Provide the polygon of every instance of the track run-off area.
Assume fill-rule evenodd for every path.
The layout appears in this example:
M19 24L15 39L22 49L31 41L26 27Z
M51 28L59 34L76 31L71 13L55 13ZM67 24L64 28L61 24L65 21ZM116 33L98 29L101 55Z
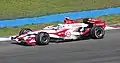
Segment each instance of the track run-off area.
M106 33L104 38L103 39L99 39L95 40L96 39L90 39L74 41L59 43L50 43L49 45L43 46L24 46L15 44L15 42L11 41L1 41L0 44L0 63L120 63L120 29L114 29L110 27L107 27Z

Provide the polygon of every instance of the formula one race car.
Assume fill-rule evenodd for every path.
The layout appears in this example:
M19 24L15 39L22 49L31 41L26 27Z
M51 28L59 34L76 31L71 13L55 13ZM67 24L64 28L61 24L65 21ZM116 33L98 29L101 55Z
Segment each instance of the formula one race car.
M59 24L55 26L48 26L42 29L35 31L28 28L25 28L20 31L18 36L12 36L11 39L16 41L17 43L24 44L22 43L29 45L48 45L51 40L54 39L59 40L57 39L66 40L74 40L79 39L83 36L87 36L88 38L88 36L94 39L101 39L103 38L105 34L105 30L104 29L106 26L105 22L102 21L98 19L88 18L84 18L82 23L78 23L64 24Z

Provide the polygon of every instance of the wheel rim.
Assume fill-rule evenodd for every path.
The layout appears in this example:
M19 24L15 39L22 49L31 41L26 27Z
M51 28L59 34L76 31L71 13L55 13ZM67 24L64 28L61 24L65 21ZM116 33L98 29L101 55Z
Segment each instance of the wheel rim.
M43 36L42 38L43 42L47 42L47 40L48 40L46 36Z
M101 28L97 28L99 29L96 29L95 34L97 38L99 38L103 36L103 30L102 32Z
M46 36L44 36L40 39L43 39L41 41L45 43L48 43L49 41L49 37L45 35Z

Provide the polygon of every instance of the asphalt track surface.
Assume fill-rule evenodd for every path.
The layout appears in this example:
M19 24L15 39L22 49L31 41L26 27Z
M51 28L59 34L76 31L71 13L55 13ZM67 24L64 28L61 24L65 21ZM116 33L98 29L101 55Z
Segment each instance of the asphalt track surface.
M25 46L14 44L15 43L11 41L5 42L0 42L0 63L120 63L120 30L109 30L111 31L106 31L106 35L105 35L104 39L92 40L94 39L83 40L75 41L64 43L50 43L49 45L45 46Z

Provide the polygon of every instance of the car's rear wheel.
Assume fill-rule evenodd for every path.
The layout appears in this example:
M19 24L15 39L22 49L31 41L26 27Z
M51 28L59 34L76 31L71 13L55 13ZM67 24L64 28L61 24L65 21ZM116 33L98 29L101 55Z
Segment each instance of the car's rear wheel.
M50 37L48 33L44 32L39 32L36 36L36 44L39 45L48 45L50 40Z
M30 28L23 28L19 33L19 35L22 35L27 33L33 30L29 29Z
M104 28L98 26L96 27L92 27L90 34L93 39L102 39L104 37L105 33L105 32Z

